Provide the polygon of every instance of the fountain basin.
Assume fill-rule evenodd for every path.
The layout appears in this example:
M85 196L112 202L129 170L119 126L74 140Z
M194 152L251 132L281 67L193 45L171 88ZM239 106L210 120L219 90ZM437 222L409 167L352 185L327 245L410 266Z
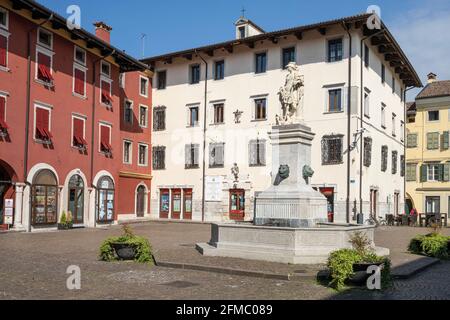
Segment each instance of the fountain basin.
M359 231L365 233L369 240L371 240L376 253L381 256L388 256L390 252L388 248L375 247L374 236L375 226L344 225L322 224L312 228L296 228L261 226L257 226L250 224L224 223L211 225L211 240L207 243L199 243L196 247L201 254L208 256L228 257L294 264L325 264L330 253L339 249L352 248L349 239L353 233Z

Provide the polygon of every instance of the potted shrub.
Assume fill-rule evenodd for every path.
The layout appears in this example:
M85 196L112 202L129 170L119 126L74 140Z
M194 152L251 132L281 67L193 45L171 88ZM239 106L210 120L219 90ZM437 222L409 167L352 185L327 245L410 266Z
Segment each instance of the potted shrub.
M390 273L390 260L384 257L380 257L376 255L371 247L372 243L363 232L355 232L350 239L353 249L343 249L331 253L328 262L328 268L330 269L331 279L330 285L340 291L346 284L361 285L366 283L370 274L367 273L368 268L375 265L381 267L382 277L382 283L385 288L391 282Z
M122 226L123 234L118 237L110 237L103 242L100 248L99 258L103 261L112 261L123 260L121 261L133 260L137 262L154 264L154 259L151 246L148 240L142 237L136 236L128 225Z
M67 215L65 211L63 211L60 219L60 223L58 225L58 230L68 230L72 228L73 226L73 220L71 212L69 211Z
M440 259L448 259L450 256L450 238L442 235L438 233L432 233L430 234L417 236L411 240L410 245L409 243L408 251L415 254L420 254Z

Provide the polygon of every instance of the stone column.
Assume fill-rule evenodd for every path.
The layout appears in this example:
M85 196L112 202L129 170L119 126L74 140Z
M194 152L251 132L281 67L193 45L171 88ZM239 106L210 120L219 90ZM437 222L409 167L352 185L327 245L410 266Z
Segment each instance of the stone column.
M327 222L327 200L321 193L315 190L307 183L303 173L305 166L311 167L311 146L315 135L310 128L303 124L289 124L291 125L274 126L269 134L272 145L272 186L255 198L256 204L255 221L256 225L274 225L284 227L313 227L322 222Z
M23 219L25 212L23 212L24 209L23 202L28 200L24 198L24 189L27 185L23 183L16 183L14 187L15 187L14 219L14 224L12 229L18 231L22 231L26 230Z

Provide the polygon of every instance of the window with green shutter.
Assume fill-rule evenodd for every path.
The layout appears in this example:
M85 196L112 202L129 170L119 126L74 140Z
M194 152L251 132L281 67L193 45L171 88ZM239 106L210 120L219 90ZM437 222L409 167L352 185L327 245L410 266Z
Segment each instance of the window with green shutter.
M414 181L414 183L417 179L417 164L407 164L406 169L406 180L409 181Z
M450 163L446 163L444 164L443 165L443 181L445 182L449 182L450 180Z
M418 135L416 134L408 134L407 137L407 147L410 148L415 148L417 147Z
M445 131L442 135L442 149L444 150L448 150L449 148L449 131Z
M428 133L427 136L427 149L430 150L435 150L439 149L439 136L440 138L439 132L435 132L431 133Z
M427 181L428 173L428 166L426 165L421 165L420 170L420 182L425 182Z

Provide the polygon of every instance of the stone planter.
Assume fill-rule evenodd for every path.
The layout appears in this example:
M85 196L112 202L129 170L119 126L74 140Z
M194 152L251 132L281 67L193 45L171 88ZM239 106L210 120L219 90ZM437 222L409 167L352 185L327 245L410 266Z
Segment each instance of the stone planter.
M73 224L58 224L58 230L69 230L73 228Z
M361 286L366 285L368 278L373 274L368 274L367 272L368 268L375 265L381 267L383 270L384 264L383 262L380 263L358 263L353 265L353 269L354 275L349 278L348 282L351 284Z
M111 245L115 251L120 260L126 260L124 261L134 260L136 255L136 250L134 246L129 244L123 243L113 243Z

